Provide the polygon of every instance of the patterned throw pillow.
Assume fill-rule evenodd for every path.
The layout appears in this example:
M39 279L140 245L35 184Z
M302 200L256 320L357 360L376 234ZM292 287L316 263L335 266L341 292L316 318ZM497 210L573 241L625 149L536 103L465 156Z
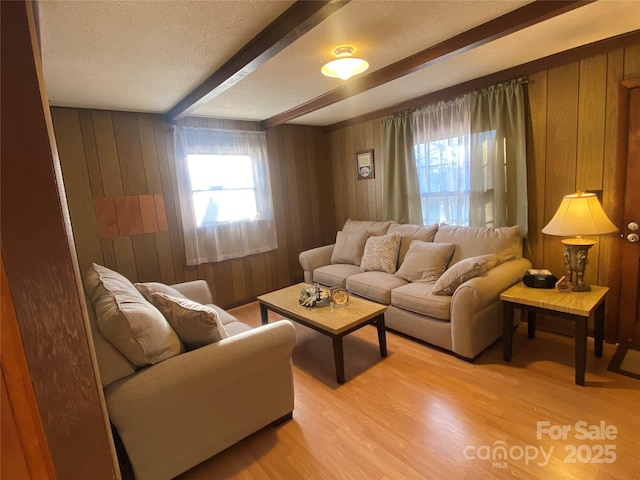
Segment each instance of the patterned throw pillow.
M435 284L431 292L436 295L452 295L457 288L465 282L470 279L485 273L498 264L498 257L492 254L466 258L455 264L442 275Z
M369 237L366 242L360 266L362 271L380 271L392 274L396 272L397 267L398 255L400 247L401 237L399 233L395 233L388 235Z

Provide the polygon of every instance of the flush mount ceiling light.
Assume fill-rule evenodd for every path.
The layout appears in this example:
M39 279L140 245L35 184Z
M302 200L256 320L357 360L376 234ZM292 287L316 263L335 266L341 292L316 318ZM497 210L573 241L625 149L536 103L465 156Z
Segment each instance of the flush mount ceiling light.
M369 66L368 62L359 58L351 57L355 47L344 45L335 48L333 51L337 57L336 59L325 64L321 69L322 74L329 77L339 78L343 80L347 80L352 76L359 74L367 70Z

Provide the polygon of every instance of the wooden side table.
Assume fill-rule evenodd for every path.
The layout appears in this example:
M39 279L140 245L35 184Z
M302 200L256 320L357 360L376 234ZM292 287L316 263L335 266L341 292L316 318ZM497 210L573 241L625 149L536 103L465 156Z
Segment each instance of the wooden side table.
M526 287L523 283L519 283L500 294L504 309L503 320L504 324L503 355L505 361L511 361L512 353L513 323L513 311L515 307L528 312L528 338L535 338L536 313L545 313L575 321L575 383L579 385L585 385L586 346L587 342L587 327L589 318L594 318L595 338L594 354L601 358L603 350L605 301L609 287L591 286L591 292L575 292L561 293L553 289L542 289Z

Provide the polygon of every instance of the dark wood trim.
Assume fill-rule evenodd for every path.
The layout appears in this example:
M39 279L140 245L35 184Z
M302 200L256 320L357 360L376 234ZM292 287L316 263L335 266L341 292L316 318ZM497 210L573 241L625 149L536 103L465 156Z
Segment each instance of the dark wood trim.
M0 266L1 311L0 315L2 376L3 388L6 384L6 397L2 397L2 454L3 472L19 473L20 460L23 459L25 470L33 474L29 478L52 480L56 478L32 383L29 380L29 371L8 282L3 257ZM14 418L16 429L15 436L7 436L6 412L10 412Z
M636 43L640 43L640 29L631 32L568 50L475 79L415 98L388 108L379 110L329 125L324 127L325 133L370 120L390 115L414 108L418 108L435 102L448 100L462 94L498 83L576 61L630 45Z
M624 225L624 203L625 199L629 129L629 106L631 90L640 87L640 77L620 81L618 88L618 108L616 142L616 158L614 192L613 198L615 199L611 218L615 225ZM606 315L606 324L605 338L607 342L616 343L622 340L618 338L621 287L622 255L622 238L616 237L611 246L610 263L608 285L610 289Z
M223 65L201 84L170 109L165 118L168 122L172 122L187 115L194 110L229 88L323 21L341 8L348 4L350 0L326 1L308 1L298 0L281 15L264 29Z
M120 479L110 433L106 430L108 419L91 344L88 320L77 263L61 172L35 32L32 2L24 1L0 2L2 76L0 92L2 139L0 146L1 168L0 201L2 205L0 232L5 277L2 281L10 296L29 372L19 379L32 385L55 476L61 479L87 478L110 480ZM4 372L5 339L3 311L2 367Z
M591 3L591 1L536 1L426 49L392 64L377 70L365 76L354 79L337 88L303 104L262 121L264 128L276 126L343 100L434 64L487 43L574 9Z

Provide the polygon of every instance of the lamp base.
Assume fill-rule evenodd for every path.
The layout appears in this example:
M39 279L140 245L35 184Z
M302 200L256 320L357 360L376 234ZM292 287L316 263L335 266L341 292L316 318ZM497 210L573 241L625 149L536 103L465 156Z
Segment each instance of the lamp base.
M591 291L590 286L584 284L584 274L586 266L588 263L588 251L597 241L581 238L564 239L562 242L565 246L565 251L564 255L565 261L565 266L567 273L567 277L573 285L572 291L579 292Z

